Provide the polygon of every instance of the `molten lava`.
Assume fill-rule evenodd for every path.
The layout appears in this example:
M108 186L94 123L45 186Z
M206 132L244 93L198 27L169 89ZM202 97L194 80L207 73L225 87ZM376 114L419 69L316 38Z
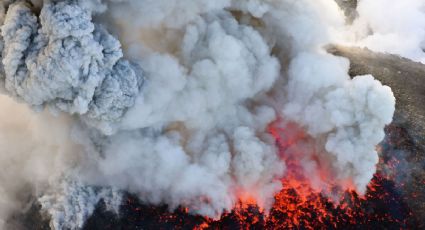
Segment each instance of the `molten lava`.
M388 174L382 174L382 168L378 170L363 196L358 195L355 190L350 188L350 182L345 183L343 190L341 185L332 186L319 190L305 173L299 161L300 157L285 151L298 141L308 137L293 124L287 124L280 128L281 121L276 121L270 125L268 130L275 138L281 157L286 163L287 168L285 176L282 180L283 189L275 197L275 202L270 211L266 212L255 204L255 200L246 197L236 206L232 212L223 214L219 221L200 216L189 215L187 208L180 208L171 213L166 206L156 207L141 204L137 199L129 195L126 203L121 208L121 218L113 217L111 213L102 212L91 217L86 224L85 229L91 229L95 227L105 229L236 229L404 229L409 228L413 225L411 212L399 192L398 186ZM386 169L397 164L396 158L379 164L386 164ZM326 179L327 172L318 172L320 178ZM99 216L107 219L107 223L98 222ZM284 129L291 130L290 136ZM314 158L314 154L308 156Z

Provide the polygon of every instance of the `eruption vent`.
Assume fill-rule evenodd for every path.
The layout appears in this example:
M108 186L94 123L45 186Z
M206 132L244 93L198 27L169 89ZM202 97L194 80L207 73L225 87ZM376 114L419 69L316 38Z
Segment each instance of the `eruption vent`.
M387 31L382 25L381 17L372 17L365 0L359 2L359 18L347 26L343 10L332 0L217 0L8 0L0 2L0 83L3 95L0 99L0 218L4 223L13 214L26 208L31 201L41 204L43 213L51 217L50 226L55 229L80 229L102 199L108 209L118 211L127 192L148 205L167 205L170 210L182 209L191 214L204 216L211 223L241 205L257 205L263 214L276 211L275 200L280 204L291 198L280 191L290 187L307 185L305 192L337 204L347 193L364 195L375 173L379 159L375 147L384 139L384 127L392 121L395 103L391 89L368 75L349 78L349 60L326 53L325 47L331 43L360 44L381 50L386 48L374 46L379 33L405 33L399 30ZM398 53L420 61L417 51L425 43L419 41ZM376 34L363 33L368 25ZM424 7L418 3L413 8Z

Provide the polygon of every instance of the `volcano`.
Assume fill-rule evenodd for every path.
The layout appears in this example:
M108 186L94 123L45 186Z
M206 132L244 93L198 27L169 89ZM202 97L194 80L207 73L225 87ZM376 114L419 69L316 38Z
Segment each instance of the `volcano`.
M423 104L425 97L425 2L421 0L393 0L390 5L386 0L56 0L0 0L0 229L52 229L56 230L103 229L425 229L425 110Z
M421 76L425 76L425 65L401 58L397 56L373 52L369 50L343 47L330 47L330 52L350 58L351 64L350 73L353 77L359 74L371 73L379 79L395 89L397 101L403 101L397 107L395 120L385 129L386 137L382 143L378 146L380 158L377 172L368 186L366 194L360 195L353 190L342 191L335 187L333 192L338 194L339 200L332 200L311 188L311 184L305 176L297 175L297 163L290 165L291 169L290 174L282 180L283 189L274 197L276 201L270 212L266 213L253 203L241 203L231 212L222 215L220 219L216 220L190 215L185 208L180 208L174 212L169 212L166 206L158 207L145 205L135 197L129 194L125 203L121 207L123 215L119 216L106 212L101 202L92 217L88 219L85 229L95 229L100 226L104 229L261 229L420 229L425 228L425 211L424 143L424 133L425 127L421 118L425 113L425 109L416 103L425 100L425 95L417 88L425 83ZM276 123L269 126L269 131L276 139L276 144L282 153L291 144L282 141L280 134L285 133L285 129L277 127ZM289 137L290 141L303 136L299 134Z
M232 212L224 214L217 220L189 214L187 209L181 207L171 213L167 206L152 206L146 205L130 194L127 195L125 201L121 206L120 216L106 211L103 202L99 203L93 215L88 219L84 229L241 229L420 229L424 228L422 209L414 209L423 206L424 187L425 183L422 177L411 178L410 172L406 171L405 166L401 162L406 161L405 155L396 154L400 151L409 153L409 161L416 161L421 151L404 128L392 124L386 128L387 137L379 147L381 159L378 170L368 187L366 194L361 196L354 191L333 191L339 192L340 201L332 200L311 188L307 178L302 178L292 175L282 180L283 189L275 196L275 203L270 211L266 213L254 204L241 202Z
M281 181L283 188L275 197L275 202L270 211L266 212L253 202L248 200L242 201L230 212L224 214L218 219L212 219L199 215L190 214L188 208L180 207L171 212L166 205L155 206L146 204L130 193L126 193L120 208L119 216L107 210L105 204L102 200L98 203L94 212L86 221L83 229L420 229L425 228L423 207L425 196L425 181L423 176L423 152L421 136L422 125L417 126L413 129L405 127L414 126L416 119L406 119L405 116L416 116L422 112L421 108L413 107L419 110L406 115L406 110L402 109L405 105L395 111L397 115L394 122L385 128L386 137L382 143L378 146L380 158L377 172L368 186L366 194L360 195L354 190L341 190L336 187L330 188L338 200L333 199L312 188L308 176L297 174L298 163L291 160L290 173ZM416 83L409 84L406 75L413 81L417 80L418 71L425 73L425 66L396 56L374 53L367 50L333 47L330 52L350 57L352 61L351 73L356 76L358 71L371 71L379 78L386 79L381 69L386 67L382 62L389 64L391 68L399 68L391 72L403 71L409 73L403 76L404 85L397 84L398 77L389 78L388 84L398 85L398 100L405 100L420 101L420 95L410 99L412 87L417 87ZM10 226L23 224L25 229L49 229L49 219L42 215L39 204L34 203L28 211L11 219ZM304 139L304 134L296 133L282 141L281 135L285 133L286 128L294 129L294 127L279 127L279 122L269 124L269 131L276 139L276 144L283 156L286 148L296 139ZM416 168L407 168L415 164ZM396 67L395 63L403 63Z
M396 154L401 151L410 153L408 161L415 161L420 151L404 128L392 124L386 128L387 137L379 147L381 159L378 171L369 185L366 194L361 196L354 191L333 191L339 194L339 201L332 200L311 188L307 178L301 178L294 175L282 179L283 189L275 197L275 202L271 210L266 213L254 203L242 202L231 212L223 214L219 219L214 220L203 216L190 214L187 208L180 207L171 212L166 205L158 206L147 205L131 194L126 194L118 215L107 210L104 201L99 201L93 214L84 225L84 229L206 229L420 229L424 226L421 218L423 214L422 209L414 209L423 206L423 187L425 183L421 177L412 178L410 172L406 171L402 162L406 160L405 155ZM24 229L49 229L49 219L43 217L38 204L34 204L24 215L16 216L12 223L24 223Z

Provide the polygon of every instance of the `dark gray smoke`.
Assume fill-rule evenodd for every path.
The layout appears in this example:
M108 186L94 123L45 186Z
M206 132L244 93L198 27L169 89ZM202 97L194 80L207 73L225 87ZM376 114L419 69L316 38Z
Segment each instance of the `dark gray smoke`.
M34 107L47 106L52 109L80 115L91 124L96 125L105 122L114 122L119 120L127 109L133 105L136 96L143 82L142 71L128 61L122 58L122 52L119 41L99 26L94 25L91 20L91 11L80 6L77 1L52 1L44 4L38 17L32 12L29 4L22 1L7 5L7 12L1 32L3 46L2 59L2 78L5 88L9 94L22 100Z

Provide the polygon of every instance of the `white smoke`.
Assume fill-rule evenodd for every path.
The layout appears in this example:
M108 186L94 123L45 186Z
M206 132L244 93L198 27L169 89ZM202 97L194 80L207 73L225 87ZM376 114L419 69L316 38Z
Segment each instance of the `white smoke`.
M376 51L397 54L401 56L425 63L425 2L422 0L394 0L390 2L383 0L359 0L357 9L358 13L358 17L354 22L350 32L354 32L353 39L356 45L364 46Z
M309 54L303 53L293 59L289 69L288 96L289 102L285 107L283 113L288 118L307 128L308 133L317 139L324 138L325 148L332 160L336 171L337 180L347 180L352 179L357 191L364 192L375 171L375 166L378 162L378 157L374 146L384 138L384 132L382 127L391 122L395 104L391 89L383 86L371 76L359 76L350 81L348 74L348 61L326 54ZM311 76L321 76L321 81L312 81ZM300 94L300 90L306 93ZM309 66L304 65L309 62Z
M1 219L6 220L10 213L19 209L20 201L12 196L26 185L37 192L24 193L38 198L45 212L52 217L51 227L55 229L80 229L101 198L113 209L118 210L120 191L128 191L150 204L168 204L171 210L181 205L189 208L190 212L218 218L224 211L230 211L240 199L254 198L261 207L270 208L275 194L281 189L280 179L285 175L285 162L280 157L273 138L267 131L268 125L277 119L297 123L308 135L320 151L320 159L313 157L304 159L306 173L317 174L321 169L329 172L328 179L315 178L323 187L330 181L345 187L345 181L351 181L359 192L364 192L374 172L378 157L374 148L383 138L385 125L391 122L395 101L391 90L369 76L348 77L348 60L327 54L323 46L341 40L346 29L343 14L335 2L323 0L264 0L183 1L121 0L100 1L66 0L22 1L2 2L0 13L1 34L0 39L1 60L0 77L5 93L41 111L47 108L59 115L53 119L48 112L36 113L7 99L2 102L0 129L8 143L3 144L1 156L10 169L1 174L0 201L6 204L0 209ZM320 160L327 168L308 168ZM28 147L19 143L24 136L29 136ZM13 183L7 183L13 175L20 175ZM13 116L18 109L25 117ZM30 174L40 175L38 180L32 180ZM58 160L51 164L52 156L57 156Z

